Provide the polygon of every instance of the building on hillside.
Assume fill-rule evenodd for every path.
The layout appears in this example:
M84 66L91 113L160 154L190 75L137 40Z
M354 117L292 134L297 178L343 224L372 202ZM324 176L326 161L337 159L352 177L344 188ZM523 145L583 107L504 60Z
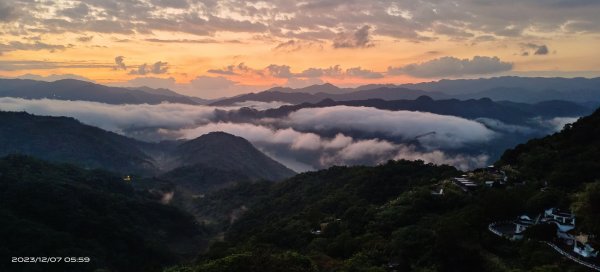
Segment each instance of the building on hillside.
M575 216L571 212L567 212L560 210L556 208L551 208L544 211L543 217L540 221L547 223L553 223L557 225L560 232L564 232L565 233L575 228Z
M526 229L533 225L535 225L535 222L530 216L526 215L521 215L514 221L515 229L514 233L511 239L514 240L519 240L523 238L524 233Z
M590 235L585 234L582 234L575 236L573 240L573 251L577 254L585 258L596 257L598 256L598 250L594 249L591 244L590 237Z
M478 186L477 184L465 177L464 178L465 175L462 176L464 177L458 177L453 179L454 183L460 187L464 192L468 192L468 191L476 189Z

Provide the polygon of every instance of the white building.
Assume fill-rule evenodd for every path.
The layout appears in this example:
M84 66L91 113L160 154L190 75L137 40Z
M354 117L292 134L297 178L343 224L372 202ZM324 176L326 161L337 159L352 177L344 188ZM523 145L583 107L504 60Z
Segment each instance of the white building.
M575 228L575 216L571 213L562 211L556 208L552 208L545 210L544 215L541 222L551 223L555 223L558 227L560 232L567 232Z

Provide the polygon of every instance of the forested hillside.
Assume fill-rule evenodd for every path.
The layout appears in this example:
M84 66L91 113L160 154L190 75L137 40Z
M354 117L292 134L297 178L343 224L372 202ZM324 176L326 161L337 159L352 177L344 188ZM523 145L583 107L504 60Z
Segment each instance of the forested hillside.
M160 271L163 266L184 262L197 254L206 242L203 237L205 230L194 221L193 217L173 207L161 204L150 196L136 191L120 177L101 170L90 171L69 165L57 165L22 156L10 156L0 159L0 254L5 260L0 263L0 271L95 271L100 268L109 271ZM20 257L38 256L55 257L90 257L90 262L70 264L63 262L51 264L45 263L10 263L9 256Z

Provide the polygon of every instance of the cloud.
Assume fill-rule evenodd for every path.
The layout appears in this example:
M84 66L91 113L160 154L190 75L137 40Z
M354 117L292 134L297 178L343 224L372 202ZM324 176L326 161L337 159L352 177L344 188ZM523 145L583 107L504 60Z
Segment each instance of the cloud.
M4 97L0 99L0 109L7 111L25 111L32 114L50 116L64 116L73 117L84 123L102 128L107 130L124 134L127 130L131 130L149 128L179 129L183 127L187 127L210 122L214 115L214 107L209 107L180 104L171 104L167 103L156 105L149 105L145 104L137 105L114 105L94 102L82 101L69 101L44 99L36 100L32 100Z
M373 45L370 35L371 26L367 25L364 25L353 33L347 33L343 32L338 34L333 41L333 48L361 48L372 47Z
M258 110L262 110L278 108L282 106L289 105L293 105L288 103L280 101L265 102L261 101L245 101L241 102L234 103L234 107L243 107L252 108Z
M600 2L591 0L568 1L564 0L545 1L537 0L476 1L470 0L442 1L432 0L414 1L410 0L388 1L305 1L299 4L292 1L251 2L239 0L188 1L184 0L149 0L145 1L91 0L80 3L65 2L61 7L49 9L44 1L21 1L5 0L0 7L0 21L7 22L19 21L19 27L23 32L68 33L95 32L99 33L148 34L160 32L185 33L213 37L222 32L249 33L272 37L279 40L332 41L339 47L366 47L371 43L370 30L376 35L412 41L426 42L435 40L429 33L446 35L450 40L468 39L475 40L470 33L487 33L497 38L512 37L517 38L527 35L541 36L548 34L598 33Z
M207 99L213 99L217 98L228 97L262 89L273 87L269 85L265 86L252 86L239 84L238 82L228 79L222 76L213 77L211 76L199 76L186 83L179 83L172 77L157 77L145 75L147 76L137 77L124 82L115 82L108 84L112 86L133 87L147 86L154 88L161 88L170 89L186 95L199 97Z
M145 63L141 65L139 65L137 69L133 70L130 71L129 74L134 75L158 74L162 74L167 73L168 69L168 63L166 62L158 61L151 65L149 65Z
M346 70L346 75L350 76L351 77L364 78L375 79L379 78L383 78L384 76L382 73L374 72L370 70L366 69L362 69L361 67L353 67L355 68L350 68Z
M115 66L112 68L115 70L127 70L127 67L125 63L124 62L124 57L122 56L118 56L116 57L115 58Z
M523 134L532 134L536 132L536 130L530 127L523 126L511 124L507 124L501 121L495 119L485 118L477 118L475 120L483 124L487 127L496 131L506 132L512 134L516 133Z
M78 41L83 42L89 42L95 37L93 36L81 36L77 38Z
M191 43L195 44L214 43L219 43L219 41L214 39L166 39L148 38L150 39L145 39L145 41L155 43Z
M291 52L299 51L305 49L310 49L314 48L322 50L323 48L323 42L318 40L307 40L295 39L291 39L286 41L278 44L273 48L274 51Z
M551 133L561 131L567 124L571 124L577 121L580 118L574 117L556 117L550 119L534 118L533 121L548 129L550 134Z
M462 59L447 56L420 63L414 63L399 67L388 67L388 74L395 75L404 74L416 77L425 78L457 77L462 76L475 75L490 74L508 71L512 70L514 64L502 61L497 57L476 56L471 59Z
M344 72L343 72L342 68L338 65L334 65L327 68L310 68L306 69L299 73L295 74L296 77L312 78L321 77L338 77L342 76Z
M84 3L79 3L79 4L73 7L60 10L56 11L58 15L67 17L75 19L81 19L88 15L90 12L90 7Z
M450 155L438 150L430 152L418 151L416 147L404 144L396 144L389 141L377 139L356 140L339 132L334 138L326 138L314 133L301 132L290 128L276 129L254 124L216 123L211 123L191 129L185 129L179 132L183 138L191 139L215 131L221 131L245 138L255 144L262 150L276 157L284 157L289 161L285 164L297 171L305 171L307 164L317 169L337 165L374 165L393 159L423 160L429 163L454 165L463 169L486 166L488 158L486 155L479 155L474 157L462 154L456 155ZM292 158L296 158L293 162L289 162ZM304 168L297 168L298 164Z
M73 47L73 45L68 45L50 44L37 41L33 43L25 43L17 41L12 41L6 44L0 44L0 53L5 52L21 50L29 51L33 51L46 50L50 52L54 52L58 50L64 50L68 48Z
M17 10L12 6L6 4L2 2L1 4L0 2L0 22L9 22L14 20L17 19L18 15Z
M247 73L251 71L251 69L242 62L236 65L230 65L222 69L211 69L206 72L210 73L224 75L238 75Z
M290 66L286 65L278 65L272 64L268 66L267 65L266 69L270 75L274 77L283 78L289 78L294 76L290 70Z
M540 45L532 43L524 43L520 46L526 50L529 49L533 50L533 54L536 55L547 55L549 52L549 50L547 46L542 44ZM530 53L528 51L524 51L522 54L524 56L528 56Z
M323 120L323 127L311 125L312 120L305 117L309 112L300 112L300 115L290 115L289 120L278 120L279 124L270 123L266 120L257 120L257 123L241 123L219 122L215 107L164 103L156 105L112 105L94 102L50 100L29 100L17 98L0 98L0 109L7 111L26 111L33 114L55 116L68 116L76 118L84 123L137 138L154 140L184 138L190 139L214 131L222 131L246 138L259 148L276 158L281 158L297 170L317 169L337 164L349 165L360 164L372 165L396 158L418 159L441 164L446 163L462 167L472 167L479 161L479 166L485 165L484 159L463 154L448 153L448 149L425 150L418 145L428 142L406 141L388 135L410 137L424 130L437 130L440 137L452 138L459 137L467 138L463 140L450 140L445 143L475 143L470 137L482 133L483 137L489 136L483 127L474 126L467 120L426 114L415 116L401 117L404 113L360 111L357 116L347 116L335 108L311 113ZM332 121L340 116L333 116L327 112L334 112L344 115L343 119L355 119L357 123L374 122L372 126L363 129L372 135L351 136L351 129L362 129L362 125L355 127L344 121L334 125ZM429 118L433 120L422 120L424 124L416 128L411 118ZM333 135L322 131L328 128L334 128ZM311 131L299 129L309 125L313 126ZM219 109L227 111L239 109L234 107ZM452 125L456 126L456 130L447 129ZM456 131L464 130L463 134ZM443 123L449 123L446 128Z
M534 54L537 55L547 55L549 51L548 50L547 46L546 45L542 45L540 46L535 50Z
M445 148L459 148L467 144L488 142L495 137L495 133L480 123L458 117L441 115L423 112L401 111L390 111L364 107L336 106L323 108L306 108L290 113L286 122L291 127L302 131L337 132L356 134L367 136L377 135L403 141L417 141L428 149Z

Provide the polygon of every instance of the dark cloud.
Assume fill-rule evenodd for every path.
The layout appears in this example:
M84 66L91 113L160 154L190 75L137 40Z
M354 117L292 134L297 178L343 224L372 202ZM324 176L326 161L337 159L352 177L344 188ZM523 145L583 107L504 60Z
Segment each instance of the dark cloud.
M542 45L536 49L534 53L536 55L547 55L549 51L548 50L547 46L546 45Z
M230 65L222 69L210 69L206 72L210 73L222 75L236 75L243 74L247 73L251 71L251 69L243 63L240 63L236 65Z
M600 1L592 0L510 0L502 1L480 0L392 0L370 1L304 1L300 3L288 1L227 0L196 1L186 0L96 0L79 1L59 10L48 9L48 1L16 0L4 0L0 6L0 22L18 21L18 27L10 26L16 31L26 33L79 33L86 32L136 34L149 34L158 31L167 31L209 36L219 32L237 32L254 33L284 41L279 49L296 50L300 41L333 41L336 48L370 47L373 43L370 35L379 35L419 42L433 41L436 37L426 36L432 33L446 36L452 40L468 39L472 42L479 42L473 33L483 33L494 38L516 38L524 36L524 31L575 33L583 32L600 33Z
M542 44L539 45L534 43L523 43L522 42L521 47L526 50L529 49L529 50L533 50L532 54L535 55L547 55L549 52L549 50L547 46ZM531 54L527 51L524 51L522 54L523 56L527 56Z
M0 3L0 22L9 22L14 20L17 19L18 15L17 11L14 7L4 3Z
M353 33L345 33L343 32L338 34L333 41L333 48L361 48L372 47L373 45L370 35L371 26L367 25L364 25Z
M160 39L153 38L149 39L145 39L145 41L149 42L158 43L201 43L199 44L206 43L219 43L219 41L214 39L180 39L172 40Z
M69 8L64 9L57 11L58 16L63 16L74 19L81 19L88 15L90 11L90 10L89 6L82 2L76 6Z
M327 77L338 77L344 74L339 64L328 68L309 68L305 70L300 73L296 74L297 77L305 77L310 78L326 76Z
M158 74L163 74L167 73L168 69L168 63L166 62L158 61L151 65L149 65L146 63L143 64L138 66L138 68L134 70L130 70L129 74L133 75L137 75Z
M51 52L58 50L64 50L74 46L70 44L68 45L48 44L43 42L37 41L33 43L25 43L17 41L12 41L6 44L0 44L0 52L4 52L21 50L32 51L47 50Z
M290 66L286 65L278 65L272 64L265 68L266 69L270 75L280 78L289 78L294 77L294 75L291 71L291 70Z
M78 41L83 42L89 42L95 37L93 36L81 36L77 38Z
M189 8L189 4L187 0L152 0L151 3L156 6L159 7L165 7L181 9L185 9Z
M384 76L383 74L376 72L370 71L372 70L363 69L360 67L353 67L355 68L350 68L346 70L346 75L347 75L351 77L366 78L374 79L379 78L383 78Z
M316 40L307 40L292 39L285 42L280 43L272 50L277 51L291 52L298 51L304 49L312 48L323 49L323 42Z
M127 70L127 67L125 63L124 62L124 56L119 56L115 57L115 66L112 68L115 70Z
M508 62L503 62L497 57L476 56L471 59L461 59L454 57L444 57L435 59L421 63L415 63L400 67L388 67L388 74L394 75L403 74L423 78L431 78L454 77L473 75L491 74L513 70L513 64Z

